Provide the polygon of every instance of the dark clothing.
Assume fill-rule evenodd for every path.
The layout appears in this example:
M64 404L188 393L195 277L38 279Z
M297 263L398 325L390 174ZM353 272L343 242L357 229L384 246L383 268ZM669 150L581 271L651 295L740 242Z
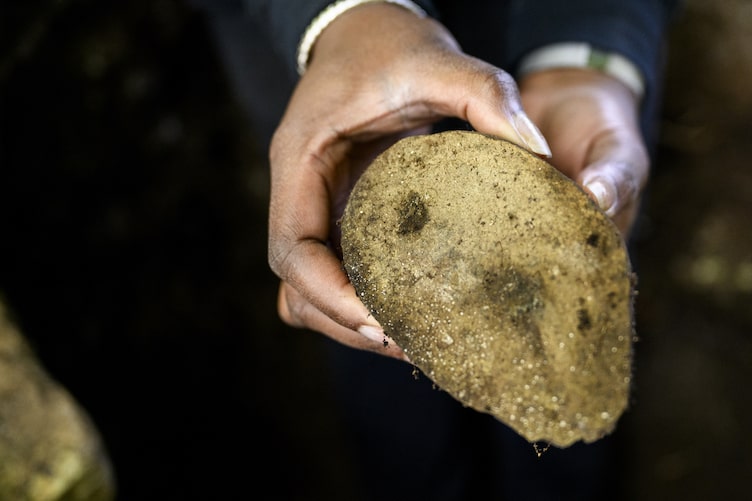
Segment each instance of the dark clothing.
M354 350L325 339L346 426L343 430L352 446L354 470L360 473L364 500L433 499L588 500L619 499L617 434L590 445L579 444L564 450L551 449L538 459L533 446L494 418L463 407L421 375L416 382L410 365L370 353ZM656 0L542 0L485 1L417 0L419 4L451 30L465 51L512 73L524 54L541 46L559 42L587 42L599 49L618 52L632 60L644 74L647 92L643 112L643 130L650 144L650 124L659 86L663 39L673 2ZM331 1L321 0L192 0L211 9L217 42L238 94L261 141L261 147L266 149L297 79L295 50L308 23Z
M665 26L674 7L676 0L576 0L572 1L550 0L528 0L460 2L456 0L414 0L418 4L448 27L456 36L467 52L475 55L486 46L502 52L502 59L484 58L514 74L514 66L525 53L547 44L566 41L587 42L603 50L619 52L634 62L650 82L654 80ZM240 13L262 20L262 24L268 27L272 46L290 72L294 75L297 46L304 31L316 15L333 1L327 0L192 0L194 4L220 11Z
M576 0L567 2L559 0L526 0L461 2L454 0L415 0L419 5L449 28L466 52L494 64L514 75L520 60L529 52L544 45L563 42L586 42L601 50L620 53L634 63L644 75L646 94L643 101L642 128L649 147L654 141L654 117L660 92L663 57L663 40L666 28L680 0ZM297 78L296 63L297 47L304 31L316 15L332 2L328 0L188 0L194 5L204 8L211 13L220 46L241 100L248 109L262 140L263 147L274 129Z
M534 446L491 416L463 407L449 395L439 389L424 375L413 376L411 365L368 352L354 350L327 339L326 343L332 360L333 380L341 398L341 410L346 426L343 430L352 445L352 461L364 491L358 501L439 500L453 501L478 500L509 501L627 501L620 499L622 477L617 434L588 445L578 443L566 449L550 448L538 458Z

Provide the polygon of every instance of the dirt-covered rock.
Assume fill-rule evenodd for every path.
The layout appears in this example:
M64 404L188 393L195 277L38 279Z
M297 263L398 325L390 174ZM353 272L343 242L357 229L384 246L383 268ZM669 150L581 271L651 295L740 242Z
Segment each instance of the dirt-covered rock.
M378 157L355 184L341 222L344 266L361 299L386 331L405 351L415 365L437 385L465 405L498 418L531 442L547 442L564 448L577 441L593 442L613 430L628 403L632 368L633 312L633 276L627 251L617 228L577 185L545 161L510 143L473 132L454 131L403 139Z

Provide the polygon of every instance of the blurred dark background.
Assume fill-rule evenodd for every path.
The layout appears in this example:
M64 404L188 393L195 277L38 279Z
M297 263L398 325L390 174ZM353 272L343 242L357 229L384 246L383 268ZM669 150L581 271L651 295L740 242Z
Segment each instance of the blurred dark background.
M177 0L114 2L33 0L0 7L0 291L49 372L69 389L98 425L115 467L120 500L249 499L270 488L278 499L351 499L345 458L317 334L285 327L275 312L277 281L266 266L267 165L225 77L203 15ZM634 403L616 429L624 449L629 500L744 498L752 472L752 390L752 168L752 1L707 2L689 1L672 33L661 134L654 172L633 250L639 274Z

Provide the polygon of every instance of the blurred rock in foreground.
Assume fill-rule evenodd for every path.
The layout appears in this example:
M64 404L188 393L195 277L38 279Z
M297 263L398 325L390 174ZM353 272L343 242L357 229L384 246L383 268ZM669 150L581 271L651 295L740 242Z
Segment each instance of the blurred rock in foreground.
M9 319L4 307L0 302L0 429L0 499L38 501L107 501L114 498L114 480L110 464L96 430L85 413L66 390L50 377L40 365L35 355Z

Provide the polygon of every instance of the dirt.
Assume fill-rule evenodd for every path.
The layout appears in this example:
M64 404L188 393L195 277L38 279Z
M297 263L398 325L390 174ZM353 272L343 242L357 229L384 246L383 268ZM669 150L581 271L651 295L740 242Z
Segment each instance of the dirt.
M633 279L626 248L614 224L577 185L545 161L515 145L470 131L450 131L403 139L377 158L359 179L352 192L341 223L344 266L358 294L385 331L435 384L466 406L493 415L533 443L540 441L564 448L578 441L594 442L612 431L627 405L631 378L633 325Z

